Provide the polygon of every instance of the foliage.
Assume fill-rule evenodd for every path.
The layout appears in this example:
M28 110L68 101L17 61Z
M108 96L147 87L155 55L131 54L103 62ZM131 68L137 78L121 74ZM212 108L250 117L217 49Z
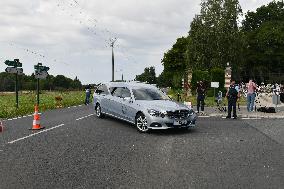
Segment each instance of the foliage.
M225 80L225 71L223 69L219 68L214 68L210 70L211 74L211 81L214 82L219 82L219 88L216 90L220 91L219 90L223 91L224 90Z
M197 82L199 81L203 81L205 85L206 88L210 87L210 75L208 71L196 70L194 70L192 74L192 79L191 83L192 89L192 91L194 94L197 87Z
M170 50L164 54L164 56L162 60L162 63L164 67L164 69L163 73L167 80L165 83L169 84L170 87L176 88L180 88L182 83L182 78L184 77L186 69L187 69L187 62L186 51L188 43L188 38L182 37L178 38L176 42Z
M40 88L43 90L50 90L59 89L64 90L69 89L74 89L78 90L82 89L82 85L80 81L77 77L73 80L62 75L58 75L55 77L52 75L48 75L46 79L42 80L40 80ZM16 75L3 72L1 73L0 74L0 91L14 91L15 89L15 76ZM36 82L35 75L33 74L31 75L22 75L18 76L19 90L36 90Z
M257 12L249 12L247 13L243 22L242 31L244 35L246 43L245 53L245 63L242 67L242 75L244 75L246 80L250 78L254 78L260 81L265 81L269 79L271 73L279 73L279 75L284 74L284 6L283 2L277 2L273 1L266 6L262 6L255 11Z
M136 75L136 76L135 80L137 81L146 82L150 84L156 84L157 80L156 82L156 77L155 68L153 67L147 67L144 69L144 73L140 74L141 75Z
M188 64L195 69L209 70L215 67L224 68L228 62L232 65L237 65L241 60L240 54L241 42L237 22L237 20L242 11L241 10L238 0L203 0L201 4L201 10L200 15L196 15L196 16L191 24L191 29L189 32L189 43L187 51Z
M173 82L169 79L167 79L171 76L170 75L168 72L164 72L164 70L157 78L157 86L160 87L165 87L172 86L171 82Z

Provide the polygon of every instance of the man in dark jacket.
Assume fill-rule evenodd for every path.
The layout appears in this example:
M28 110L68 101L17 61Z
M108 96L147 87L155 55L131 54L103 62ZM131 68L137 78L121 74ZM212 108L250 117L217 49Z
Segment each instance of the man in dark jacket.
M227 91L226 96L228 99L228 114L226 118L231 118L231 113L233 108L233 118L235 119L237 118L236 109L236 103L238 99L240 96L239 90L237 86L235 85L235 81L233 80L231 80L231 82L230 86Z
M197 90L196 88L197 96L197 111L199 114L200 105L201 107L201 113L204 113L204 106L205 102L204 104L205 96L205 90L206 90L204 85L202 81L199 81L197 84Z

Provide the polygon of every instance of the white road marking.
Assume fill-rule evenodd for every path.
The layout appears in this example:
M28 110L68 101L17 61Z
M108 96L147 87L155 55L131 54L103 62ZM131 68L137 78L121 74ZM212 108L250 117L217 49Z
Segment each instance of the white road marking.
M81 107L83 105L78 105L78 107Z
M258 120L262 118L252 117L251 118L249 117L245 118L241 118L244 120Z
M76 119L76 121L78 121L89 117L95 115L93 114L89 114L89 115L82 117Z
M204 118L208 118L212 116L199 116L197 117Z
M52 128L47 129L40 131L36 133L31 134L27 136L21 138L8 142L8 144L12 144L19 141L26 139L39 134L52 130L63 126L66 124L60 124L60 125L52 127Z
M10 121L14 119L8 119Z

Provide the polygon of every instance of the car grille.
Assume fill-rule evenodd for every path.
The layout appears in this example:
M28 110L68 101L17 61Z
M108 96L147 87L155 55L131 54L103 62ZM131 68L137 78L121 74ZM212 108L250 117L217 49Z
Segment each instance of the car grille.
M175 111L167 111L167 116L172 119L174 118L175 119L183 119L188 117L189 115L189 111L187 110L177 110Z

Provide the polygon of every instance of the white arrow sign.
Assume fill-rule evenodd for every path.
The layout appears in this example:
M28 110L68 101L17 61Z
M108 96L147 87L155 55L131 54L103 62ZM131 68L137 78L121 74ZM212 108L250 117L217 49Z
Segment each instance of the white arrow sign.
M46 78L48 75L49 74L45 71L41 71L43 72L36 72L35 74L35 78L38 79L46 79Z
M24 74L23 73L23 68L16 68L12 67L8 67L4 70L8 73L14 73L15 74L16 73L20 75Z

